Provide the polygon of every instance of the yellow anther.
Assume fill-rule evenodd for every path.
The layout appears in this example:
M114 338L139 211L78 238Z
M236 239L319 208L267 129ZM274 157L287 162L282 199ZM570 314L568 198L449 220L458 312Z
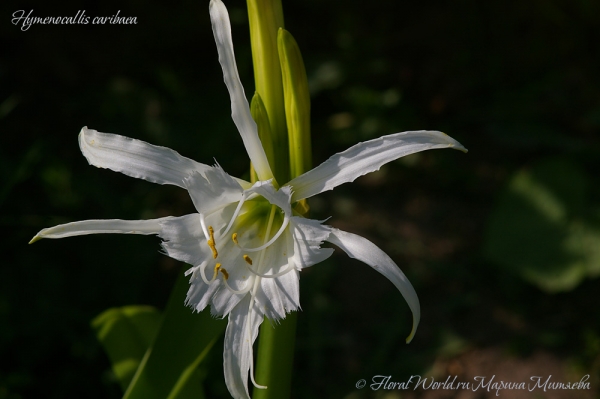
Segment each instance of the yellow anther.
M243 255L243 259L250 265L254 264L253 263L251 258L247 255Z
M215 267L214 268L213 280L216 279L218 273L221 268L221 263L216 263Z
M227 280L229 278L229 274L225 268L222 268L222 267L221 263L216 263L215 267L214 268L213 280L215 279L219 271L223 274L225 280Z
M213 259L215 259L218 257L218 253L214 242L213 240L208 240L207 243L211 250L212 251Z
M218 257L218 253L216 247L214 237L214 230L212 226L208 227L209 234L209 238L207 241L207 243L211 250L212 251L213 259L215 259Z
M227 280L229 278L229 274L226 270L225 268L220 268L220 271L223 275L225 280Z
M238 244L237 233L233 233L232 236L232 240L236 245Z

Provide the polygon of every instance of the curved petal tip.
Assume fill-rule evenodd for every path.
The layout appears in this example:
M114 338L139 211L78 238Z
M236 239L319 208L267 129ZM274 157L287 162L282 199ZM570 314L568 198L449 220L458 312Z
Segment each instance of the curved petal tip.
M453 142L449 147L454 149L459 150L465 153L468 153L468 151L461 143L450 137L450 136L443 132L439 132L451 139Z
M406 343L409 344L412 340L414 337L416 333L419 321L413 319L413 326L411 332L407 338L406 339Z

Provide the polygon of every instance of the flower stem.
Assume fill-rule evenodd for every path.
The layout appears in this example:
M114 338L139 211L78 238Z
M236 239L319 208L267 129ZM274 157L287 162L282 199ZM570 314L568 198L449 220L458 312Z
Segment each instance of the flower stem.
M310 169L311 158L309 121L310 115L310 103L305 70L299 50L292 36L283 30L284 26L281 0L247 0L248 7L257 98L253 103L254 109L253 116L259 125L270 124L270 134L261 134L261 141L270 136L271 143L262 143L266 147L270 147L271 157L270 161L274 176L282 184ZM277 325L267 320L260 327L255 379L260 385L266 385L267 389L254 388L253 399L284 399L290 397L297 314L292 311ZM308 212L308 207L304 202L299 208L302 215Z
M251 42L256 92L260 95L269 120L274 158L271 165L276 180L282 183L288 181L289 168L287 135L284 105L282 76L277 45L277 37L278 29L284 27L284 21L281 0L247 0Z
M254 387L253 399L281 399L290 397L295 335L296 329L296 313L292 312L283 319L280 324L275 325L267 319L262 323L260 329L255 380L262 385L267 386L267 389ZM265 233L265 242L269 237L273 220L277 207L272 205L268 226Z
M273 325L269 320L265 320L260 327L256 374L255 378L258 383L268 386L267 390L255 388L253 392L253 399L282 399L289 398L291 393L291 383L296 326L297 312L293 312L288 314L278 325Z

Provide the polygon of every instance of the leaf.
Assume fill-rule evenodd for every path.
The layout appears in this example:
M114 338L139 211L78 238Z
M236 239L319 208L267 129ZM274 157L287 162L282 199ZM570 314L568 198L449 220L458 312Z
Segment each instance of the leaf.
M146 353L130 385L124 395L124 399L180 399L191 398L196 399L204 397L201 374L198 368L214 343L223 332L226 326L226 321L222 319L214 319L208 310L196 314L189 308L184 305L185 298L189 285L182 272L178 278L168 303L161 326L152 345Z
M567 291L573 289L586 277L600 274L598 260L600 260L600 230L594 223L594 216L589 214L587 203L587 193L588 179L582 170L573 162L561 159L554 159L536 164L530 169L521 170L513 176L502 194L489 220L484 250L485 256L494 263L536 285L547 292Z
M136 371L146 351L151 345L160 324L161 316L157 309L147 306L124 306L126 307L108 309L95 318L91 324L99 340L103 346L111 362L114 374L125 392Z

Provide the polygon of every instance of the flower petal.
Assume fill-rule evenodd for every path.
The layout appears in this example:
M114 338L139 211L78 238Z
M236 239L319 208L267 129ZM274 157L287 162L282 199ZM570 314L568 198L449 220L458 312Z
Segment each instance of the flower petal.
M330 257L334 250L331 248L321 248L320 245L327 239L330 234L330 227L322 225L318 220L308 219L301 217L292 217L290 220L290 227L293 237L293 261L298 269L305 268L321 262Z
M210 284L206 284L199 279L192 276L190 279L190 286L186 296L185 305L190 307L198 312L200 312L206 308L211 302L212 297L222 285L217 281ZM224 317L224 314L215 315L211 308L211 314L214 316Z
M52 239L91 234L108 233L135 234L147 235L160 233L161 229L160 223L171 219L173 217L167 217L163 218L146 220L121 220L117 219L101 220L88 220L73 222L43 229L29 242L32 243L42 238L52 238Z
M215 290L209 302L211 306L211 314L215 316L223 317L228 314L239 304L241 300L247 296L247 293L238 294L233 292L225 286L223 279L217 279L209 285L218 285L218 289ZM253 284L253 279L245 269L243 266L238 264L244 261L239 261L237 266L232 263L224 263L224 267L229 273L228 283L231 288L239 291L248 288L247 284Z
M257 181L250 189L246 190L246 195L257 194L265 198L273 205L279 207L289 218L292 214L290 198L292 197L291 187L288 186L282 187L279 190L275 189L271 180L267 181Z
M199 265L203 260L213 257L209 247L205 243L205 238L200 225L200 215L196 213L178 217L166 218L160 222L160 231L159 236L163 241L161 245L167 255L172 258L193 265Z
M255 299L264 311L267 318L273 321L276 321L285 318L287 313L297 310L299 307L299 272L296 270L292 270L287 273L276 278L261 278L260 283L260 287L257 291Z
M332 189L341 184L353 181L363 175L378 170L384 164L404 156L429 149L446 148L452 148L467 151L461 144L444 133L435 131L410 131L385 136L357 144L342 152L334 155L322 164L287 183L293 187L293 192L292 202L307 198L328 190Z
M234 202L239 202L242 196L243 189L237 180L230 176L219 166L215 166L206 170L203 175L199 173L194 173L185 179L185 185L198 212L206 215L214 211Z
M259 137L256 124L251 116L249 106L238 73L234 54L229 17L226 7L220 0L211 0L209 8L213 31L219 56L219 61L222 67L225 82L230 95L232 111L232 118L239 131L251 161L260 180L266 180L274 178Z
M180 155L175 151L165 147L157 146L138 140L114 134L102 133L84 126L79 135L79 144L83 154L91 165L101 168L106 168L132 177L139 178L158 184L170 184L185 188L184 179L193 172L204 173L210 167Z
M258 329L263 320L263 315L259 310L257 305L253 302L250 308L250 295L238 304L230 313L224 341L224 372L226 385L232 397L238 399L243 398L250 399L248 388L248 374L251 369L251 365L253 362L253 344L258 334Z
M204 276L210 280L212 276L216 263L221 263L228 273L230 287L235 290L241 290L251 283L247 281L250 276L245 267L240 248L234 245L233 240L219 237L225 241L216 240L219 247L219 260L214 260L212 251L208 244L200 223L200 216L197 212L186 216L171 218L160 223L161 229L159 236L163 239L162 246L167 255L178 260L189 264L194 267L188 270L191 274L190 285L185 304L200 312L209 304L211 305L211 313L216 316L224 317L238 304L245 294L236 294L226 287L221 278L207 285L201 275L204 267ZM228 221L235 203L213 212L206 219L207 224L216 226L223 225Z
M345 251L350 257L361 261L367 264L386 277L396 286L407 302L413 314L413 328L408 338L406 339L407 343L411 341L417 329L420 318L420 304L416 292L404 274L388 255L370 241L360 236L334 228L332 228L330 237L327 240Z
M261 270L266 275L274 275L280 272L284 272L284 274L274 278L268 277L258 277L260 282L260 289L256 290L255 299L267 318L271 320L278 320L286 317L286 313L296 310L299 306L299 271L294 267L290 268L288 253L293 250L292 238L290 233L286 231L285 235L278 240L266 249L262 261L265 268ZM288 270L286 274L284 270Z

